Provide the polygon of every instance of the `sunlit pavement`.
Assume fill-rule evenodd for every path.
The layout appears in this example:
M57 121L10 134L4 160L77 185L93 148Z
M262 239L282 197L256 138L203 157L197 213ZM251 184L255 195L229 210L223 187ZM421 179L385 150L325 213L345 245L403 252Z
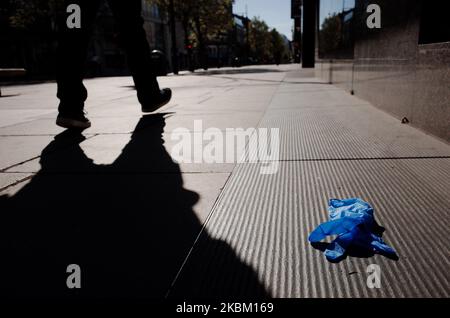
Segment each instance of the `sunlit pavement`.
M201 296L353 297L450 297L449 268L450 145L410 126L336 87L319 81L311 70L301 70L297 65L215 69L205 72L160 78L160 86L173 89L173 101L156 113L143 117L129 77L98 78L84 81L90 94L86 107L93 126L80 136L68 136L54 124L57 105L55 83L2 87L4 97L0 98L0 203L3 252L11 297L110 298ZM386 228L385 240L399 252L399 262L378 256L350 257L338 264L329 264L321 252L308 245L307 236L316 226L327 219L327 205L329 198L359 197L373 204L378 222ZM205 130L214 127L225 133L227 128L279 128L280 143L276 173L263 175L260 168L268 163L175 163L170 158L175 142L171 133L185 127L193 140ZM68 290L65 284L68 264L79 264L83 274L81 290ZM375 263L381 268L381 288L368 288L366 268ZM202 120L201 130L194 123Z

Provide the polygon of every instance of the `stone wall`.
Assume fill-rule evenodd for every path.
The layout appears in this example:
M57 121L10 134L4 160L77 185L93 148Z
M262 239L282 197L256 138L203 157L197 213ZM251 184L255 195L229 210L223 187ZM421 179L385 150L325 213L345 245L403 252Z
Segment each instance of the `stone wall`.
M323 60L319 59L316 68L316 75L327 81L339 86L370 102L377 107L400 119L406 117L412 125L450 142L450 42L419 45L419 36L421 24L421 1L412 1L402 7L389 7L388 10L402 10L400 19L394 12L385 12L383 18L387 18L386 26L374 32L357 32L355 39L353 60L331 59Z

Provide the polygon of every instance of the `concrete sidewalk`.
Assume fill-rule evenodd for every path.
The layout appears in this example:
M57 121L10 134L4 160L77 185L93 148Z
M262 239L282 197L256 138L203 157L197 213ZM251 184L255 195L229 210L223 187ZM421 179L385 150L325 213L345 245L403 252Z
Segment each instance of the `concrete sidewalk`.
M131 298L192 296L357 297L450 297L449 267L450 145L407 125L336 87L321 83L309 71L298 70L296 66L263 66L216 70L195 75L161 77L161 86L173 87L174 100L157 114L142 117L129 77L86 80L90 96L86 107L94 126L79 136L65 132L54 125L57 104L55 83L2 88L6 97L0 99L0 195L2 253L5 260L6 285L12 298ZM174 143L170 133L181 127L189 129L193 139L201 131L194 131L194 120L202 120L203 128L280 128L279 172L273 175L261 175L259 163L224 164L174 163L170 156ZM378 222L387 229L384 239L399 252L400 260L396 262L377 256L366 258L350 257L339 264L329 264L321 253L307 243L307 236L319 223L326 220L328 198L360 197L373 204ZM83 274L83 287L76 291L65 288L68 264L79 264ZM382 289L369 289L366 284L368 264L379 264L382 272Z

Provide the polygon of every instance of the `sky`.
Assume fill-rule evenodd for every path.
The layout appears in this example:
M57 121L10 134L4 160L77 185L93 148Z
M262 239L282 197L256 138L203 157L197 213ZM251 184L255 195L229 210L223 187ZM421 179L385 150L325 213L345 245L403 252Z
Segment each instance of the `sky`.
M292 40L292 29L293 21L291 18L291 0L235 0L234 9L234 13L239 14L245 14L247 4L249 18L253 18L254 16L258 16L264 20L268 24L270 28L276 28L281 33L285 35L288 39Z
M321 25L325 18L334 13L338 13L342 11L342 9L348 10L349 9L354 7L355 5L355 0L327 0L325 1L321 1L320 4L320 24L321 22Z
M292 40L292 31L293 21L291 18L291 0L235 0L234 9L234 13L245 15L246 5L248 9L248 16L251 18L258 16L265 20L269 27L278 29L276 30L285 35L288 39ZM355 0L327 0L325 1L321 1L321 22L330 14L336 12L340 12L343 7L347 9L353 7L355 3Z

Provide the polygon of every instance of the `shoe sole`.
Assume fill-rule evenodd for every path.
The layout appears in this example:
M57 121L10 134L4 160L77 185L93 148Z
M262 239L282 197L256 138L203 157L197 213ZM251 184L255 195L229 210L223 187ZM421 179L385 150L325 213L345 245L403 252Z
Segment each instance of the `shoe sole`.
M57 118L56 122L56 126L57 125L63 128L70 129L86 129L92 126L90 122L86 122L78 121L73 119L63 118Z

